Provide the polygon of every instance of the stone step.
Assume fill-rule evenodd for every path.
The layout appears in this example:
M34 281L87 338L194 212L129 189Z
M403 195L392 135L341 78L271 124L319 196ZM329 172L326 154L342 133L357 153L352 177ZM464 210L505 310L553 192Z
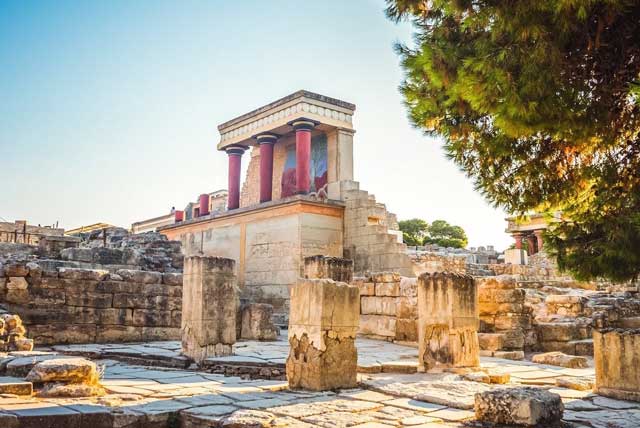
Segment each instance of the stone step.
M0 379L0 394L31 395L33 392L33 386L32 382L25 381L21 378L14 377L2 376Z

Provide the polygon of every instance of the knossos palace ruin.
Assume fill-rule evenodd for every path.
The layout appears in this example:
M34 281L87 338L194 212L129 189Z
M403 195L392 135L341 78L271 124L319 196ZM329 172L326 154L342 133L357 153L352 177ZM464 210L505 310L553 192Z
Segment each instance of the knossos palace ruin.
M29 226L26 221L0 223L0 428L198 428L285 427L434 428L511 426L616 428L640 426L640 302L637 283L580 282L563 273L545 251L543 230L562 215L534 213L527 218L508 217L506 231L514 237L514 246L502 253L489 246L464 249L404 245L395 215L362 188L354 175L354 104L306 91L299 91L219 125L220 140L216 148L228 157L228 189L202 193L184 208L133 223L130 230L98 222L69 231L53 226ZM244 161L247 174L241 181Z

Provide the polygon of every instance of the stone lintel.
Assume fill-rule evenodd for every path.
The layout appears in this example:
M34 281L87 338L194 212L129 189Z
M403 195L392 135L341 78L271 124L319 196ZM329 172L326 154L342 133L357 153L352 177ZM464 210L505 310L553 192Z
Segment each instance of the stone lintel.
M282 135L290 133L292 129L289 123L301 118L306 118L318 122L318 129L325 131L336 128L353 131L352 118L355 108L354 104L307 91L301 90L250 112L223 123L218 126L221 138L217 148L221 150L230 145L240 144L247 145L255 145L256 141L253 137L257 134L267 132Z

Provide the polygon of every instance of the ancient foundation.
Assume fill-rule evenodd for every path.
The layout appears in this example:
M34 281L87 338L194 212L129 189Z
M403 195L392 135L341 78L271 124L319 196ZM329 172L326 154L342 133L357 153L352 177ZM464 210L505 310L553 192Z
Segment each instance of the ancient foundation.
M235 260L217 257L192 256L185 258L182 315L182 348L184 355L189 356L199 363L209 357L232 355L232 346L236 340L236 319L239 302L238 291L234 272Z
M354 270L353 265L353 261L349 259L316 255L317 256L306 257L304 260L304 277L308 279L319 279L326 278L347 283L352 283Z
M286 364L287 377L290 388L317 390L327 390L339 388L352 388L356 386L357 358L355 339L359 321L359 291L357 287L327 279L301 279L291 289L291 309L289 321L289 334L290 352Z
M433 274L425 273L418 278L418 333L419 353L418 370L425 371L442 368L465 367L475 367L479 365L479 348L477 332L479 322L477 304L477 295L475 282L471 276L451 273L437 273Z
M607 329L593 332L594 346L594 354L596 377L595 392L602 395L618 399L640 401L640 330Z

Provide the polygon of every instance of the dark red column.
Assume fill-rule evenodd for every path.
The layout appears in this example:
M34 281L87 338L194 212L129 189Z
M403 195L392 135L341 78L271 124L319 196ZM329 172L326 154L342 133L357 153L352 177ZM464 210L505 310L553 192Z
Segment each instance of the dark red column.
M298 194L305 194L310 192L310 167L311 145L311 130L315 127L316 122L306 119L300 119L289 123L294 128L296 135L296 189Z
M208 194L201 194L199 197L199 216L204 216L209 214L209 204L210 198Z
M515 241L515 248L518 249L522 249L522 234L518 233L515 233L512 235Z
M229 157L228 188L228 210L231 210L239 208L240 196L240 184L241 162L241 158L246 148L238 146L227 147L226 151Z
M531 234L527 236L527 237L529 248L529 255L532 255L537 253L537 247L536 249L537 244L537 240L535 236L536 235Z
M176 223L181 222L184 220L184 211L182 210L176 210L174 213L174 219Z
M272 200L273 161L273 149L274 145L277 141L277 135L273 134L260 134L255 137L258 142L260 149L260 202L267 202Z
M537 243L537 250L538 252L542 250L543 248L543 230L535 230L534 233Z

